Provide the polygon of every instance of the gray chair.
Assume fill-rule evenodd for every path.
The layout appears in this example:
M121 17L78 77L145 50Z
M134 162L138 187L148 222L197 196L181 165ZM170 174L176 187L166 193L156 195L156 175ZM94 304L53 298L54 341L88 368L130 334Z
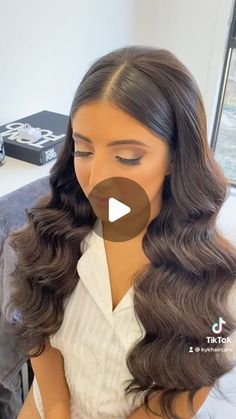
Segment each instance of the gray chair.
M8 241L8 235L10 231L16 228L21 227L25 224L27 219L25 210L33 206L41 196L48 194L49 188L48 175L14 191L0 198L0 343L0 419L15 419L24 401L29 389L30 374L32 374L28 360L20 355L15 344L14 338L9 330L9 325L2 313L3 304L7 299L10 288L11 280L11 274L14 269L15 254Z

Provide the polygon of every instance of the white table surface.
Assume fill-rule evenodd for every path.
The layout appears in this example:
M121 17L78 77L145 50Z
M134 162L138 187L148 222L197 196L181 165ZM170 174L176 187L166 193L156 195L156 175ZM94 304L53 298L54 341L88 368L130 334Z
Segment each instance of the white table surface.
M48 175L51 168L57 160L55 159L43 165L39 166L10 157L6 156L5 162L3 166L0 166L0 197L19 188L31 182L47 175Z

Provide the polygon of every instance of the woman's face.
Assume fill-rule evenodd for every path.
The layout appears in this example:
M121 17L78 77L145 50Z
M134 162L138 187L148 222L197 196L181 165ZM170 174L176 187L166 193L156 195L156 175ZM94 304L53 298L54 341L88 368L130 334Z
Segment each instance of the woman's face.
M150 131L138 121L115 105L109 102L95 102L80 106L75 113L72 120L72 135L75 143L74 150L77 154L74 158L74 166L77 179L87 198L90 193L99 183L107 179L115 177L123 177L134 181L142 187L149 198L151 210L151 218L157 215L160 210L162 202L161 201L162 189L165 176L171 172L171 167L168 144ZM138 144L127 142L132 139L140 143ZM122 144L111 144L115 141L122 141Z

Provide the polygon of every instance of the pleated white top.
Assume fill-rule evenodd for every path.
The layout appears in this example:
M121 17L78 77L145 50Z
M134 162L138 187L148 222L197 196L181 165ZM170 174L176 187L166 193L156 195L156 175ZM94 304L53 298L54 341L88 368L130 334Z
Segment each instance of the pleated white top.
M81 249L82 255L77 264L77 268L80 279L72 294L65 302L65 311L62 325L56 334L50 337L51 345L59 349L64 357L65 374L71 396L71 419L124 419L144 403L144 394L134 401L134 396L124 397L125 380L133 378L126 365L127 352L145 335L144 327L136 321L133 305L133 287L130 287L113 312L109 273L104 243L102 236L102 224L99 218L93 229L81 243ZM229 403L225 400L220 400L219 394L214 395L214 387L194 418L199 419L206 419L213 410L215 419L221 418L222 411L229 411L236 418L236 406ZM45 418L39 389L37 381L34 376L33 391L36 405L42 418ZM236 331L232 336L232 341L229 345L231 352L227 354L230 359L236 359ZM229 384L233 392L231 373L220 378L222 388ZM235 291L231 293L232 297L229 306L236 318ZM221 413L217 416L215 409ZM96 234L95 230L99 231L101 235ZM236 374L236 368L231 372ZM226 394L230 395L227 387Z
M125 380L133 378L126 365L126 356L129 349L145 334L142 326L136 320L133 307L133 287L130 288L113 311L109 274L103 237L97 234L94 230L102 232L102 223L98 218L93 230L85 238L81 244L82 255L78 261L77 268L80 279L70 297L66 300L63 323L57 333L50 337L51 345L59 349L64 357L65 374L71 396L71 419L124 419L144 403L144 394L135 401L132 395L126 397L124 393ZM36 405L42 418L44 418L43 406L37 381L34 376L33 391Z

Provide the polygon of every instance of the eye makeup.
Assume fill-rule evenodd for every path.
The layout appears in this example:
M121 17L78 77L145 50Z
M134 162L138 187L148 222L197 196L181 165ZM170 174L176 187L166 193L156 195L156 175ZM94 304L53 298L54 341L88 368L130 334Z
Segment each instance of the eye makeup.
M141 156L137 158L128 159L118 156L115 157L121 164L126 165L139 165L141 164L140 161L141 160L143 156ZM74 157L81 158L87 158L92 154L91 152L75 151L71 153Z

